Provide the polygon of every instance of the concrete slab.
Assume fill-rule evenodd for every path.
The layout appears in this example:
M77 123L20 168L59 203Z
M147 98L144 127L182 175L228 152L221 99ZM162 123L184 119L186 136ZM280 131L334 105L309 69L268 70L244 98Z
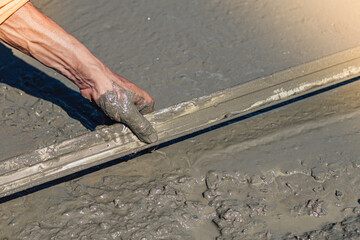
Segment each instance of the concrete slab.
M75 138L22 155L2 161L0 165L0 196L5 196L10 194L90 167L149 148L154 146L233 119L255 111L327 86L357 77L360 72L360 48L356 48L316 61L296 67L244 84L170 107L147 115L148 120L153 124L159 135L159 142L147 145L139 141L126 127L117 125L102 128Z

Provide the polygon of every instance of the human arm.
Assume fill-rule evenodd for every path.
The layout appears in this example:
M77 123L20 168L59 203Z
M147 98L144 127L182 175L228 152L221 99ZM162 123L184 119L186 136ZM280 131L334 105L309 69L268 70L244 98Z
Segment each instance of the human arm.
M42 13L29 2L28 2L4 22L0 26L0 40L21 51L31 56L47 66L54 69L65 76L76 84L79 88L82 96L94 102L112 119L125 124L143 141L149 143L154 142L158 139L156 132L149 122L141 115L153 111L154 101L150 95L139 87L117 74L113 72L103 63L97 58L82 44L53 21Z

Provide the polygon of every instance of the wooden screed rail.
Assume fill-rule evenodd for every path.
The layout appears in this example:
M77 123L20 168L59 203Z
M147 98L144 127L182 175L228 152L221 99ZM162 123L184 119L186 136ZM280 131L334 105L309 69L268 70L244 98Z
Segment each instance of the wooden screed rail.
M5 160L0 162L0 198L17 192L88 168L121 157L138 152L145 149L198 131L287 100L337 83L357 77L360 73L360 46L346 51L276 73L267 77L254 80L247 83L157 111L145 116L153 124L158 133L159 139L157 143L147 145L141 142L126 128L119 124L105 127L72 139Z

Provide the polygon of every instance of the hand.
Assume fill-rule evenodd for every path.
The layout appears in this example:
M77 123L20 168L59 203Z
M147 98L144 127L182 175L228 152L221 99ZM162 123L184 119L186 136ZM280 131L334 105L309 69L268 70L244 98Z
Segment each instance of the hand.
M154 101L149 94L134 84L133 84L120 76L117 77L119 78L112 82L112 89L107 91L100 95L98 99L94 100L98 107L110 118L115 121L123 123L128 126L139 139L147 143L151 143L156 142L158 138L155 130L147 119L142 115L153 111L154 107Z
M93 100L107 116L114 120L125 124L143 141L149 143L157 141L157 135L155 130L142 114L148 113L153 111L154 101L149 94L134 84L122 77L114 73L103 63L98 59L81 43L49 18L44 15L29 2L21 8L0 25L0 40L33 57L45 65L54 69L75 83L79 88L82 95L89 100Z

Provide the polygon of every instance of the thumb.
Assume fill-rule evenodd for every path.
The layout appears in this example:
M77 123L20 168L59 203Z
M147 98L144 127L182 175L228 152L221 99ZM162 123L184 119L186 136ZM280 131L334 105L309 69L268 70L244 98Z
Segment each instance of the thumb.
M121 116L121 122L128 126L137 137L142 141L148 143L152 143L157 141L158 137L156 131L152 126L150 122L138 111L134 104L131 104L128 108L128 113Z

